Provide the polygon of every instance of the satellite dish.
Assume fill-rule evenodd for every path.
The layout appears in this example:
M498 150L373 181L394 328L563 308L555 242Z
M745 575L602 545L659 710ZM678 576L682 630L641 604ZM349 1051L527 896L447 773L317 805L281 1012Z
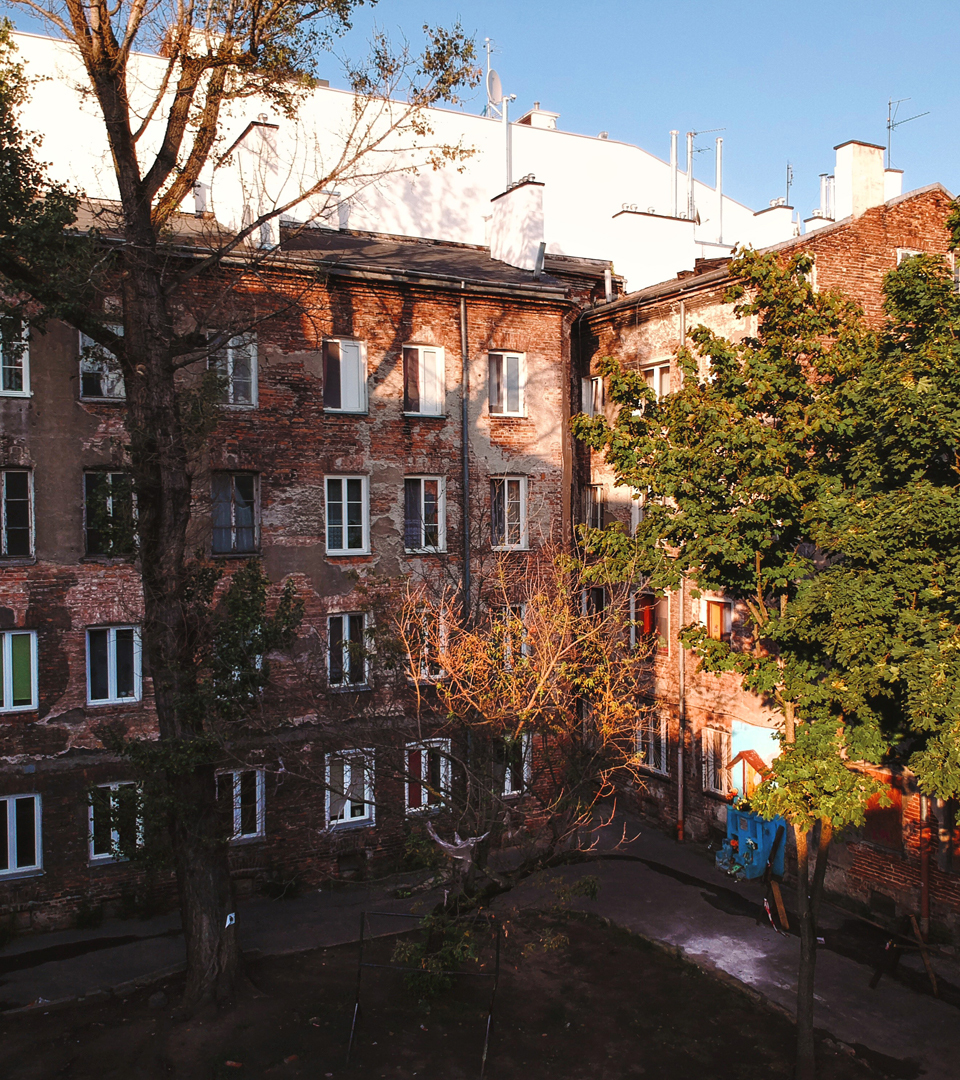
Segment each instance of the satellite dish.
M487 74L486 83L488 98L488 103L500 106L503 96L502 84L498 74L494 69L490 69Z

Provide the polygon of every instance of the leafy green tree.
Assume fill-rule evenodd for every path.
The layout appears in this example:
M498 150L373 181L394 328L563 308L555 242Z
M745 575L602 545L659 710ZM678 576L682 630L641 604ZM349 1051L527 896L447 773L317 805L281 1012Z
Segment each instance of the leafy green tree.
M834 689L836 658L816 639L829 610L822 580L832 563L819 543L819 525L836 496L856 419L847 409L841 390L876 352L876 339L864 327L857 311L837 294L815 292L809 281L810 258L798 254L783 266L774 257L748 252L735 260L730 298L738 314L757 316L758 334L733 343L700 326L692 333L693 350L683 349L677 357L684 383L658 403L640 375L609 359L601 363L620 411L611 425L602 417L576 419L576 434L604 454L622 482L649 494L635 539L619 531L587 537L606 574L614 564L627 577L645 576L659 590L675 588L686 574L702 589L719 589L747 606L753 637L746 648L709 638L702 626L685 627L681 641L699 653L701 670L733 673L782 714L782 753L752 803L762 814L782 814L792 826L796 842L801 953L798 986L798 1076L803 1080L814 1073L813 996L818 914L832 830L864 821L864 804L876 788L866 776L848 767L848 760L878 761L885 748L882 726L875 711L843 712ZM816 855L811 877L811 844L815 839Z
M187 950L186 1002L192 1006L230 992L240 960L235 935L225 918L233 905L228 864L209 776L207 715L196 707L204 679L193 600L197 568L187 544L194 478L207 436L216 422L216 376L206 371L210 357L234 336L291 304L290 296L264 294L256 318L234 299L245 269L267 285L277 249L259 244L261 229L298 205L344 182L366 184L383 173L384 150L399 142L414 149L398 167L406 171L462 159L470 150L434 143L425 110L478 80L473 44L460 29L425 28L425 46L419 57L377 35L366 62L348 67L348 79L358 95L347 141L326 167L312 172L298 191L256 213L235 231L214 228L190 258L174 255L168 246L179 209L215 152L231 102L262 100L292 116L360 0L279 1L233 0L199 7L174 1L14 0L42 19L75 50L85 73L87 90L101 114L119 199L103 220L108 242L77 222L79 195L49 182L36 158L37 139L23 132L17 117L29 85L12 56L8 35L0 45L0 193L0 280L6 308L20 319L62 318L116 358L125 385L129 465L137 504L136 539L143 600L142 643L158 716L159 746L170 755L171 833ZM184 327L202 280L222 298L209 297L210 309L222 312L216 340L208 341L202 325ZM106 288L119 294L123 333L118 335L102 303ZM155 87L146 87L138 52L159 56ZM133 100L146 89L149 102Z

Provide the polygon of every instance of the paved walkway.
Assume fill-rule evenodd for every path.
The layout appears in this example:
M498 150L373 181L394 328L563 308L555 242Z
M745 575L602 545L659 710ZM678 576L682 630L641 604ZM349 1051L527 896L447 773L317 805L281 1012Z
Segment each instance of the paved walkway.
M677 948L699 965L733 977L791 1013L794 1008L798 945L797 937L777 935L769 926L756 923L762 894L758 885L736 882L715 870L709 853L695 845L682 845L646 826L638 838L616 852L600 852L597 861L543 874L499 898L495 906L504 912L556 902L556 886L594 873L602 886L596 900L573 898L568 905L603 917L647 937ZM924 1076L925 1080L955 1080L960 1073L960 1008L885 976L876 989L869 989L879 932L870 947L861 947L851 916L827 907L823 918L825 943L818 956L816 1023L839 1041L854 1047L883 1072L904 1078ZM0 1001L6 1009L42 1000L51 1002L115 990L183 967L183 940L176 915L147 921L108 921L95 931L69 931L16 939L0 952ZM239 908L237 922L241 945L247 951L272 955L356 941L361 910L413 911L427 909L440 894L423 894L411 900L394 900L373 889L350 888L309 894L289 901L253 901ZM936 961L940 978L960 989L960 965L942 957ZM901 962L920 990L924 988L919 958L914 955Z

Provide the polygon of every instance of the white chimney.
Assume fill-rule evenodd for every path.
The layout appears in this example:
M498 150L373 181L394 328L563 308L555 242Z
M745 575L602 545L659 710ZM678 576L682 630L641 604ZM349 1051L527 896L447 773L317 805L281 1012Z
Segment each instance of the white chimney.
M492 258L524 270L535 270L541 242L544 240L543 184L530 177L523 179L492 200L493 214L490 235L490 252Z
M884 147L854 140L835 147L836 154L834 219L839 220L849 216L858 217L870 208L882 205L885 200Z
M884 202L902 195L902 188L903 170L888 168L884 174Z

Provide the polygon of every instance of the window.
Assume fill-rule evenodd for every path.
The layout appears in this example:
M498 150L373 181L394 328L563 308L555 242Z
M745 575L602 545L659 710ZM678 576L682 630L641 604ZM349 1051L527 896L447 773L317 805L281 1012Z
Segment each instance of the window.
M80 333L80 395L82 399L96 399L121 400L125 398L125 386L119 363L115 355L85 334ZM119 336L123 336L123 326L111 325L109 329Z
M141 653L139 632L137 628L128 626L87 629L87 664L88 704L103 704L139 700L141 695Z
M904 263L908 259L925 253L917 249L897 248L896 252L897 264L898 267Z
M583 412L589 416L594 417L602 414L604 410L604 386L602 377L590 377L582 379L582 402Z
M221 772L217 776L217 798L226 807L231 832L230 839L235 841L265 836L265 774L263 769L246 769Z
M369 518L367 477L355 476L332 477L328 476L325 481L326 498L325 502L326 518L326 554L342 554L369 553Z
M322 343L323 359L323 397L325 410L358 413L367 412L367 378L365 349L361 342L340 340L327 340Z
M641 726L638 733L638 750L643 756L644 767L662 774L668 774L668 748L667 719L665 715L654 715L647 718Z
M500 646L504 670L512 670L514 657L530 657L531 651L525 624L526 604L508 605L495 610L493 614L495 622L499 624L498 632L493 635L493 642Z
M532 777L532 737L525 733L517 737L507 737L495 745L495 775L500 785L501 795L506 796L519 795L529 787Z
M414 651L410 658L410 671L414 673L417 681L430 681L442 678L444 674L438 654L444 646L446 638L446 626L441 614L432 608L425 608L420 610L418 624L411 628L411 647Z
M407 551L445 551L445 484L442 477L411 477L404 480L404 546Z
M40 796L35 794L0 797L0 875L41 869L41 815Z
M500 477L491 479L491 507L492 543L495 548L525 548L527 543L526 507L527 491L527 479L523 477Z
M606 590L604 586L593 586L584 588L582 598L582 611L585 616L597 616L602 614L607 605L607 601Z
M87 555L120 556L133 554L135 547L134 520L135 516L133 492L130 476L123 472L96 471L84 473L84 500L85 546Z
M489 388L488 408L491 415L519 416L524 415L524 388L525 376L523 355L507 353L489 353Z
M20 319L12 317L1 317L0 322L0 396L30 396L29 354L28 334Z
M426 346L403 346L404 412L424 415L443 415L445 411L444 356L442 349Z
M421 743L408 743L406 747L406 809L408 813L426 810L432 807L439 807L449 797L451 778L450 740L428 740Z
M36 631L2 631L0 635L0 712L38 709L37 685L38 681L37 641Z
M656 633L658 650L662 652L668 651L669 635L669 596L657 597L653 592L640 592L633 595L632 600L633 604L631 644L635 646L640 638Z
M28 470L14 469L2 469L0 473L0 496L0 556L11 558L25 558L33 555L32 473Z
M600 529L604 528L604 490L602 485L588 485L585 489L585 523L589 528Z
M727 642L731 641L732 621L732 606L728 601L720 600L704 600L704 620L707 630L707 635L711 638Z
M329 825L334 827L355 824L372 824L376 816L373 800L373 750L357 750L328 755L327 763L327 818Z
M646 505L650 497L649 491L641 491L635 488L628 488L631 496L631 519L630 523L631 535L635 535L640 524L644 518Z
M233 337L211 354L207 364L223 381L221 389L221 403L239 406L255 406L257 402L257 341L255 336L247 334ZM212 338L217 335L211 334L207 336Z
M140 788L135 782L119 782L98 786L91 792L88 810L89 832L89 861L111 861L121 858L128 858L143 843L143 830Z
M655 393L657 402L661 400L670 392L670 364L664 364L644 368L642 372L647 387Z
M212 498L213 520L212 551L213 555L248 554L256 552L258 545L257 475L249 473L213 473L212 482Z
M330 687L353 688L366 685L368 681L368 660L365 637L365 615L361 613L347 613L328 616L328 679Z
M729 775L726 769L730 758L731 735L727 731L711 728L704 728L702 732L702 749L703 787L705 791L726 795L730 789Z

